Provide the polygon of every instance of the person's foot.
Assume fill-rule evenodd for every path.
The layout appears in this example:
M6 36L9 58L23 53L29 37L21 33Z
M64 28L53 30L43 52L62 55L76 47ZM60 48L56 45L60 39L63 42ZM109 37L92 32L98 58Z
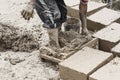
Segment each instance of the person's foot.
M85 36L89 41L92 37L90 33L87 29L82 29L82 30L81 34L84 35L85 35Z

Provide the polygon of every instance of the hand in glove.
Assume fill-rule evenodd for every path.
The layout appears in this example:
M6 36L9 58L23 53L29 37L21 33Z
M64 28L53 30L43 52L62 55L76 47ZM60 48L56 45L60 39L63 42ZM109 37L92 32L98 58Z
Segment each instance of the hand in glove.
M33 4L30 4L30 3L22 10L21 14L25 20L30 20L30 18L33 18L34 14L34 8Z

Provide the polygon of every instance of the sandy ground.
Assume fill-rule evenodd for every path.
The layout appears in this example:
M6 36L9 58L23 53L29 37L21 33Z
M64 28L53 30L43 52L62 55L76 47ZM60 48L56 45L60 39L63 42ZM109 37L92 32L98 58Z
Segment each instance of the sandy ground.
M41 62L40 58L39 57L39 51L35 51L31 53L19 52L8 51L6 52L0 52L0 80L50 80L50 78L55 78L59 74L56 70L55 66L54 66L50 63L45 63ZM58 80L56 79L51 79L54 80Z

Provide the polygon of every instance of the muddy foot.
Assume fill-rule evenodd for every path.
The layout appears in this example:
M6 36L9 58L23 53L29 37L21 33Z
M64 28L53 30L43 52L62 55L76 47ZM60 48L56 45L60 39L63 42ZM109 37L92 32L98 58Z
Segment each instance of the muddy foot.
M83 29L85 30L82 30L81 34L86 36L84 37L89 40L93 39L92 38L92 35L90 33L87 29Z
M89 33L86 37L87 40L91 40L92 39L92 35L90 34Z
M84 35L88 35L89 33L88 29L85 28L84 30L83 28L81 34Z

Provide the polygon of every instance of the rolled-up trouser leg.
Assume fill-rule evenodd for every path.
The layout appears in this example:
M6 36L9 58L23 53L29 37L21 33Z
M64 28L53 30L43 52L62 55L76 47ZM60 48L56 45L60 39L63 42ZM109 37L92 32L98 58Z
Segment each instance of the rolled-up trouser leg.
M38 14L38 15L44 23L44 24L48 25L43 27L50 28L54 28L58 27L58 26L57 22L54 22L58 19L60 19L61 15L61 14L55 0L36 0L35 8Z
M55 47L59 48L60 47L58 39L58 28L53 28L55 29L46 29L48 30L49 40L49 44L51 47Z

